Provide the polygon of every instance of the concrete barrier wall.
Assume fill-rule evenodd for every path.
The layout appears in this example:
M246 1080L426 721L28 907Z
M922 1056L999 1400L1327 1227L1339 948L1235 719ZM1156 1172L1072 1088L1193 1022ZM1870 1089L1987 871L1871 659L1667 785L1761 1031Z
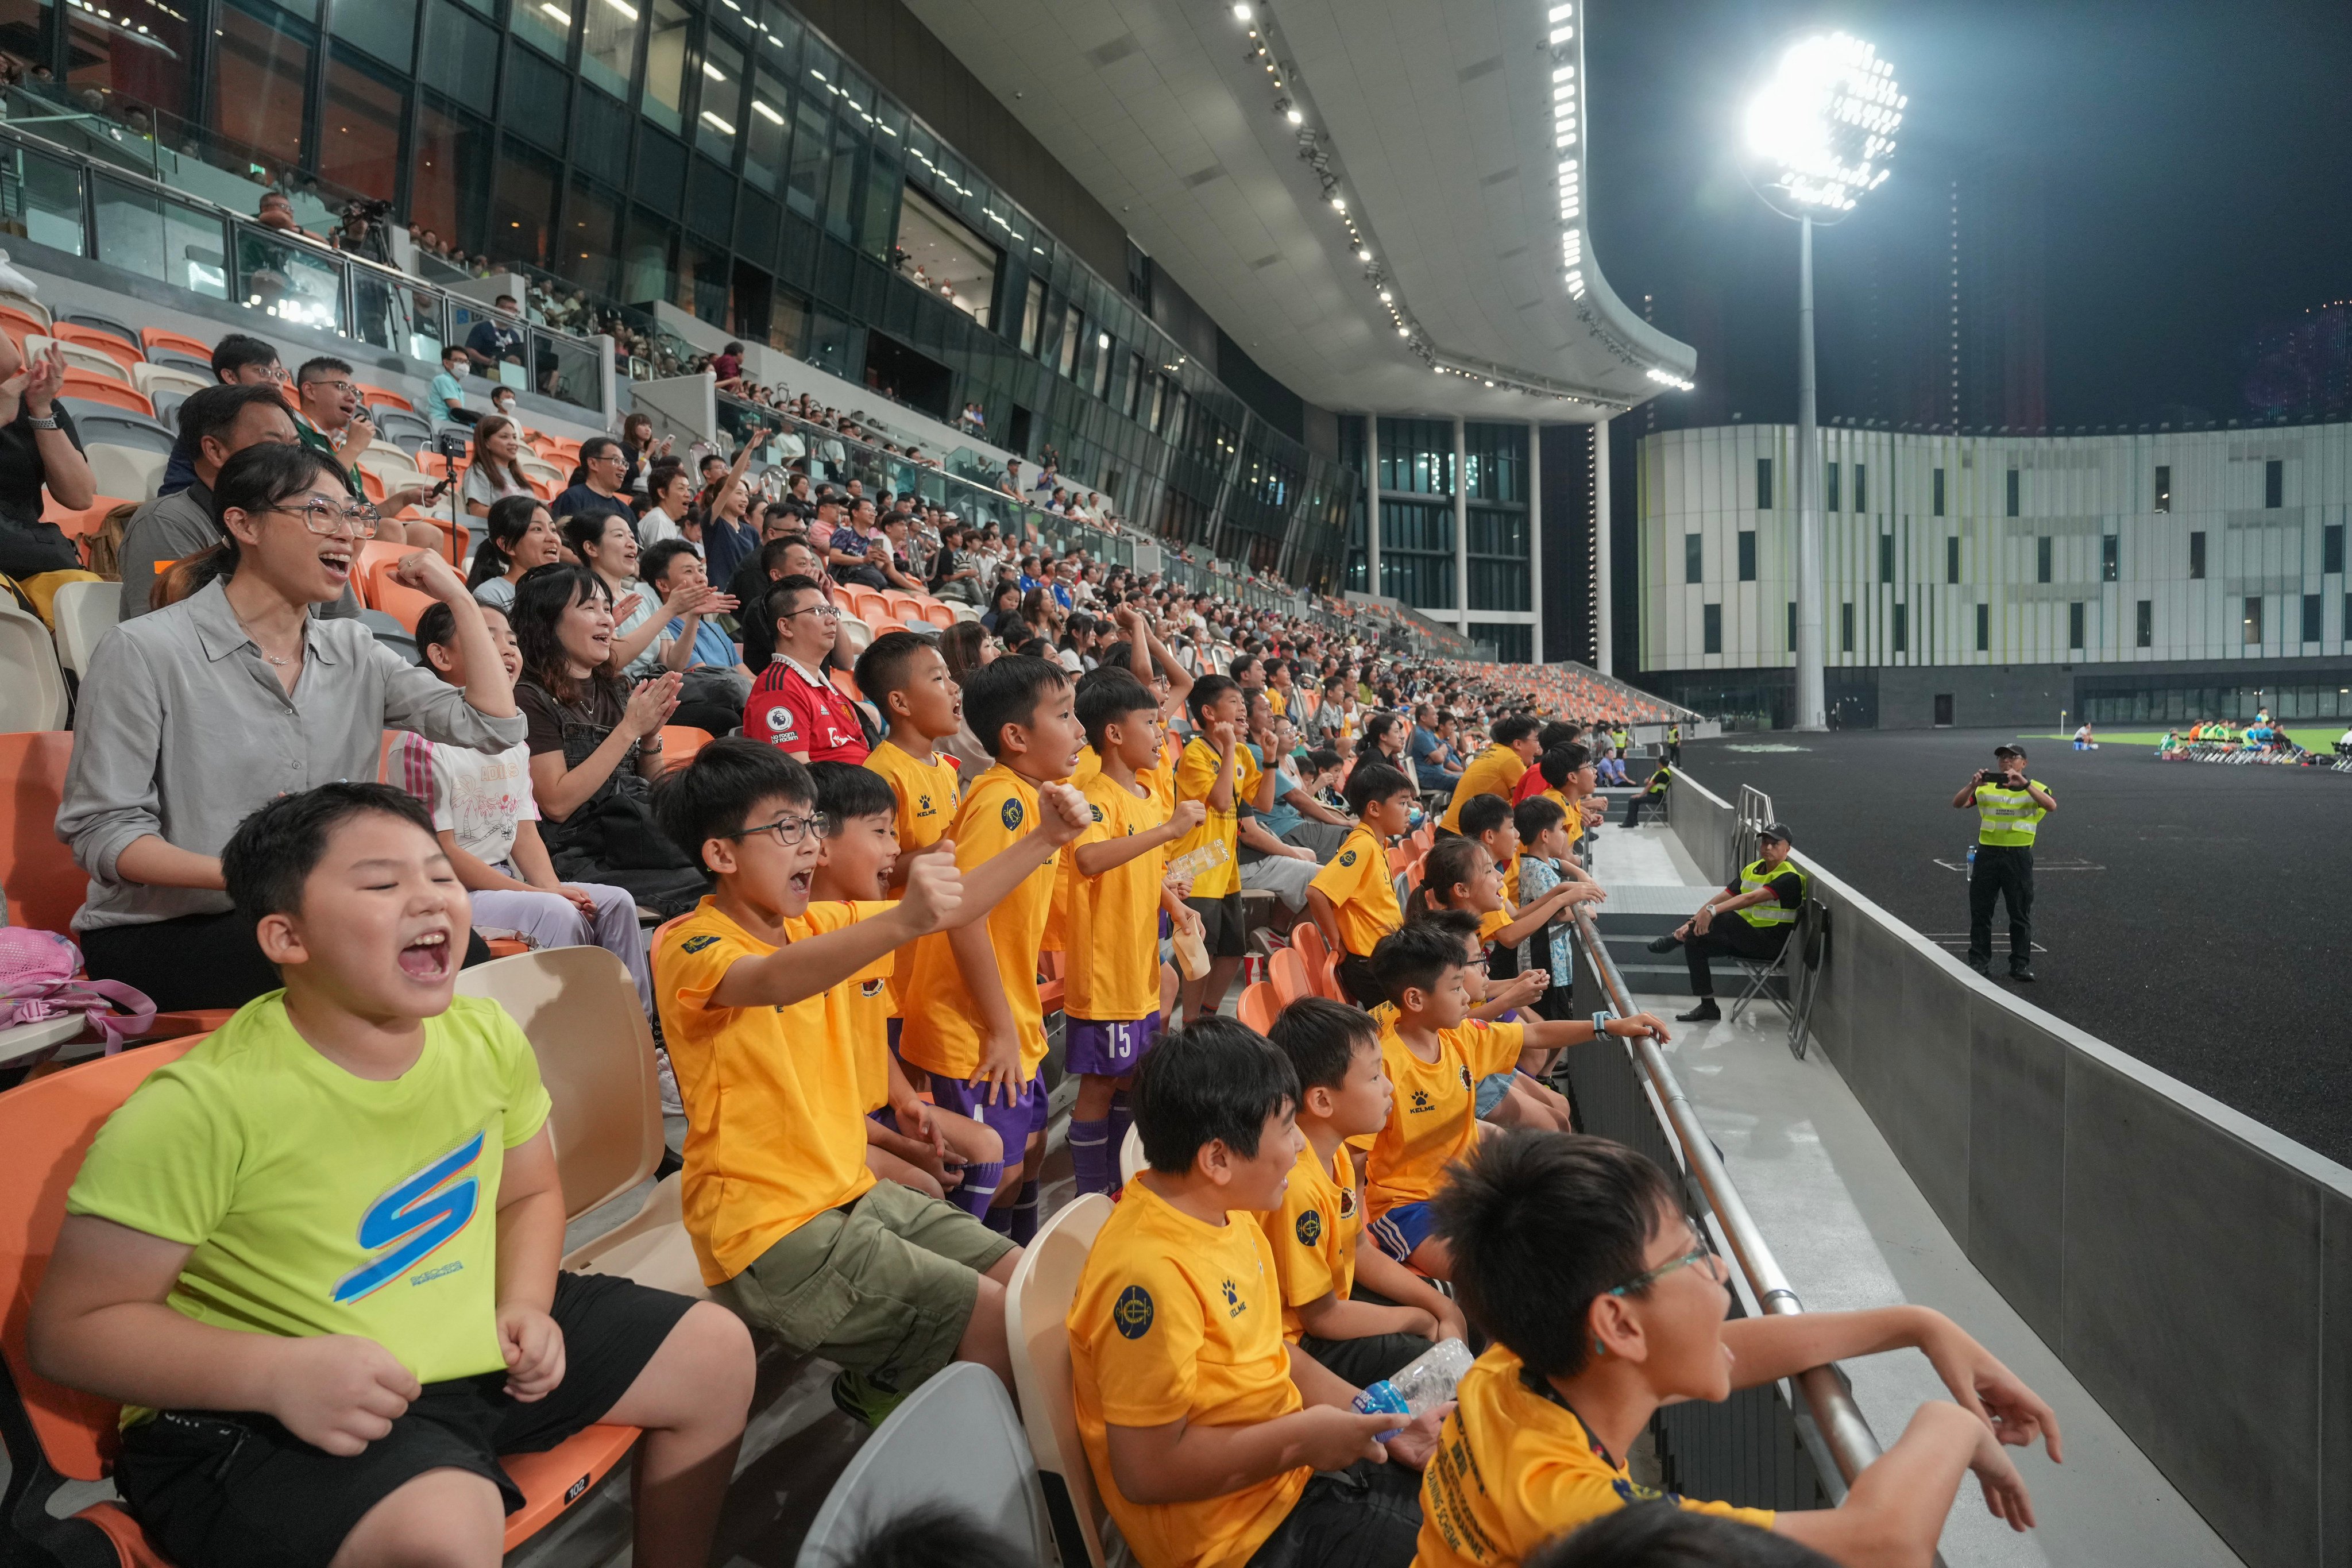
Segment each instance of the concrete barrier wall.
M1969 1258L2245 1563L2280 1568L2352 1564L2352 1173L1994 985L1893 918L1810 857L1799 856L1833 921L1811 1032ZM1719 872L1729 860L1735 811L1685 773L1675 782L1673 826L1703 871ZM2228 1030L2249 1053L2263 1048L2259 1025L2244 1019L2184 1018L2182 1027Z

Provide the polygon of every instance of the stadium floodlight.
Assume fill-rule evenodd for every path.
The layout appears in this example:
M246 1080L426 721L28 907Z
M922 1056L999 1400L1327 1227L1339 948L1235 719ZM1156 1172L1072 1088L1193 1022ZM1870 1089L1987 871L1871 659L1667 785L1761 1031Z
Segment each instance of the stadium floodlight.
M1746 110L1743 167L1751 184L1769 206L1800 223L1799 315L1800 384L1795 496L1798 516L1795 665L1795 728L1817 731L1826 729L1823 521L1819 500L1822 472L1818 436L1813 312L1812 228L1838 221L1854 210L1861 197L1885 182L1906 101L1891 68L1872 45L1847 33L1832 32L1801 37L1789 45Z

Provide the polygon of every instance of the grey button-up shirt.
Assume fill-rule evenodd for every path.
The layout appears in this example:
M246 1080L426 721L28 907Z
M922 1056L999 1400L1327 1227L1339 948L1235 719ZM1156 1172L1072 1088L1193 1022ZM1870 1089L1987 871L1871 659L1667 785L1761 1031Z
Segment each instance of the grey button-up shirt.
M151 834L191 853L217 857L242 819L275 797L331 781L376 779L383 730L410 730L435 741L496 754L524 740L525 719L488 717L468 706L462 689L404 661L355 619L310 620L303 670L291 698L239 625L217 581L180 603L117 626L100 641L83 682L75 743L56 832L92 879L73 926L82 931L228 910L223 891L134 884L117 879L117 859L131 843Z

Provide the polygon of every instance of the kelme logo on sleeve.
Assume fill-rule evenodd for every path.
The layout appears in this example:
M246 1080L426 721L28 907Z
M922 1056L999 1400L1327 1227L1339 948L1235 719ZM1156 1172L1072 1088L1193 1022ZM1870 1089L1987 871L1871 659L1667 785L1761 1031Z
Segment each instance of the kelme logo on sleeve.
M1131 1341L1139 1339L1150 1330L1154 1317L1154 1306L1150 1293L1139 1285L1129 1285L1121 1293L1115 1304L1112 1314L1114 1325L1122 1336Z

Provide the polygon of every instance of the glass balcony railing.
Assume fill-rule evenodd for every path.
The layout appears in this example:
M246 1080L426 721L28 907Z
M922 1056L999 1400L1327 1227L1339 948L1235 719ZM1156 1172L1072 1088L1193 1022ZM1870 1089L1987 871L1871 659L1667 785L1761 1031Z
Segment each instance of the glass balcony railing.
M462 341L488 307L320 240L256 223L250 216L264 188L90 114L78 114L11 91L0 132L0 230L47 247L430 364L437 362L443 343ZM606 413L601 348L593 341L545 326L526 324L523 364L501 366L503 380L583 410L586 423L604 424ZM188 175L200 167L241 187L234 192ZM242 205L244 211L190 191L208 184ZM42 115L18 113L27 107L50 110Z

